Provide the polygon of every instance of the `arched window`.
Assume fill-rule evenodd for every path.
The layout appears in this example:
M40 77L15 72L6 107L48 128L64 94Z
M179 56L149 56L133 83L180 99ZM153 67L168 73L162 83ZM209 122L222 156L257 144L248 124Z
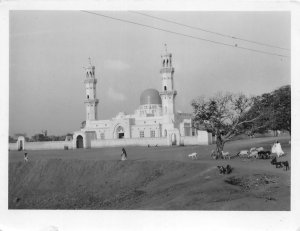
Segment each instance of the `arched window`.
M165 92L167 89L167 87L165 85L164 88Z
M167 62L166 61L167 64L167 68L168 66L168 61L169 63L168 59Z
M91 77L92 76L92 72L90 72Z
M165 138L167 135L167 130L165 128L164 133Z
M89 95L87 95L87 99L89 99Z
M163 60L163 68L165 65L165 60Z

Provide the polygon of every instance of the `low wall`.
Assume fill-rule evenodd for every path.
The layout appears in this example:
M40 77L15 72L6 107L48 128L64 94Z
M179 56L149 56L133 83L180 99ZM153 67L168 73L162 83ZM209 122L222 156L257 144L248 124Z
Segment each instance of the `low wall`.
M38 150L57 149L64 149L65 146L68 146L68 149L72 149L73 148L72 143L72 141L45 141L41 142L25 142L24 146L24 150ZM9 150L17 150L17 143L9 143Z
M186 137L181 137L181 144L186 145L184 146L189 145L199 145L198 137L196 136L184 136Z
M101 147L120 146L149 146L147 145L154 146L156 145L161 146L167 146L168 144L167 138L132 138L130 139L117 139L97 140L92 140L91 143L91 147L94 148Z

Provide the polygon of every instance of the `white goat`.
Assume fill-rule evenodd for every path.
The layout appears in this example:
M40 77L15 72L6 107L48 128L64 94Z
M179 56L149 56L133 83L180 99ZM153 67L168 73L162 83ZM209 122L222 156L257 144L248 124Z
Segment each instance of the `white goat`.
M260 152L258 151L263 151L265 149L262 147L258 147L260 148L256 148L256 151Z
M222 155L224 159L228 158L229 160L230 158L229 152L226 152L222 151Z
M195 152L190 154L189 153L188 157L193 159L197 159L197 153Z
M249 155L249 157L253 157L258 158L258 152L259 151L256 150L252 151Z

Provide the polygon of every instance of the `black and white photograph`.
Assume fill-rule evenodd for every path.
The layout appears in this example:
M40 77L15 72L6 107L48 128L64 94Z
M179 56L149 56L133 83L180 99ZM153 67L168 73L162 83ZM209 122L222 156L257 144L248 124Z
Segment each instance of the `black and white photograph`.
M33 219L37 213L41 220L31 226L29 221L14 221L10 218L0 224L0 230L72 230L97 230L97 224L101 224L104 230L141 230L135 226L141 225L148 226L145 230L162 229L183 230L181 225L171 229L182 221L180 213L188 220L190 212L196 220L191 229L199 230L198 225L203 222L205 230L216 230L218 219L226 224L225 230L282 230L283 222L289 222L287 230L297 230L300 226L293 217L296 208L293 204L292 189L295 183L297 139L293 117L295 98L292 63L292 24L292 13L288 10L193 10L147 10L133 9L104 10L98 9L11 9L7 12L8 18L7 96L6 147L2 154L6 173L1 178L7 182L2 203L7 217L15 216L19 219ZM80 214L87 219L94 220L89 228L79 221ZM114 229L110 223L117 221L136 225L121 225ZM266 219L269 223L259 227L259 219ZM67 228L66 221L72 223L73 218L75 223ZM160 218L154 221L148 221L151 216ZM163 222L164 216L174 223ZM278 227L275 222L282 222ZM46 218L55 217L51 221Z

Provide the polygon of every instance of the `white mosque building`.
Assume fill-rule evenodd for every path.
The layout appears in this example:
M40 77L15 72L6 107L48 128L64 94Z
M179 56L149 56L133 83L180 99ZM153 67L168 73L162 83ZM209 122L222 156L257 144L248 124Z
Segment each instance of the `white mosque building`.
M195 131L192 127L192 115L188 113L175 112L175 100L177 93L174 87L174 68L172 62L172 54L166 51L161 57L161 67L160 71L161 77L161 88L159 91L155 89L147 89L143 91L140 97L140 104L133 114L126 114L122 112L118 113L115 117L109 120L98 120L97 111L98 101L96 91L97 80L95 76L95 67L90 62L88 67L85 70L85 78L84 82L86 91L85 99L86 115L86 120L85 125L80 131L74 132L73 139L73 148L87 148L113 146L139 145L144 146L183 145L211 144L212 140L211 134L204 131Z

